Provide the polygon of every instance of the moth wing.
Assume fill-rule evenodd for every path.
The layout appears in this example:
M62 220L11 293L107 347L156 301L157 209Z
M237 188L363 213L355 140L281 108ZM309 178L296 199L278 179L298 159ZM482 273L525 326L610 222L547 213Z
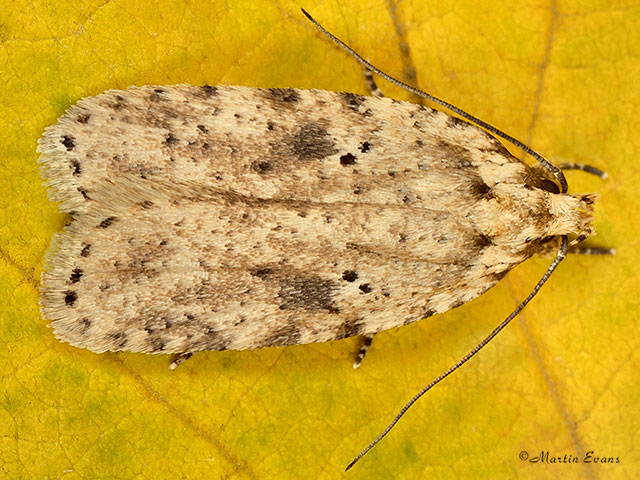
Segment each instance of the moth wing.
M404 102L332 92L236 87L181 87L142 87L110 92L80 101L39 142L44 172L62 209L76 213L76 220L55 240L43 279L41 307L60 339L97 351L118 350L165 352L250 348L332 340L402 325L468 302L492 286L503 274L532 253L520 244L498 246L480 230L469 211L479 205L483 215L497 224L510 225L510 213L494 208L485 195L504 184L523 184L532 173L484 131L440 112Z
M508 267L482 264L484 245L474 244L477 233L451 221L449 212L380 204L328 204L298 201L263 201L194 184L141 183L140 179L124 177L97 196L99 206L78 217L54 242L43 277L41 304L44 317L51 320L57 338L94 351L125 350L154 353L253 348L333 340L363 333L370 333L418 320L469 301L493 285Z
M114 90L81 100L64 114L55 125L47 128L39 143L43 175L47 179L53 199L60 202L63 212L85 212L99 189L126 175L150 181L191 182L232 191L247 196L307 200L329 203L344 201L448 208L473 200L505 178L521 178L531 174L529 169L512 155L495 139L481 129L444 113L415 104L388 99L317 90L265 89L233 86L203 87L177 85L134 87L124 91Z

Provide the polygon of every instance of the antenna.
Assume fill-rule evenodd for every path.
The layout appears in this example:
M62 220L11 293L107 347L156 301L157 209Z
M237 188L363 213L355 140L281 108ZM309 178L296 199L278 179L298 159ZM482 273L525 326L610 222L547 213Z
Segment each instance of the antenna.
M482 349L516 317L520 312L534 297L560 263L566 256L568 248L568 241L566 236L562 236L561 244L557 255L544 274L526 298L514 309L512 313L476 346L456 363L436 378L421 390L410 400L405 405L378 437L374 440L352 460L344 471L348 470L370 450L386 436L413 404L417 402L422 396L441 381L463 365Z
M566 179L561 169L553 165L539 154L520 141L461 109L449 103L394 78L369 63L342 41L322 27L309 13L302 9L303 14L326 36L350 55L366 68L388 81L414 94L427 99L446 108L456 114L509 142L537 160L539 164L553 174L560 184L561 193L566 193L568 188ZM477 345L457 362L427 385L409 400L384 430L350 462L345 471L349 470L367 453L383 439L409 409L426 393L436 385L466 363L482 349L512 321L535 296L567 254L568 246L567 236L562 236L557 256L526 298L513 310L511 314ZM602 177L601 171L580 165L568 165L564 168L581 169Z
M449 103L408 84L394 78L372 65L358 54L342 41L322 27L310 14L301 8L302 13L326 36L350 55L366 68L388 81L416 95L427 99L442 106L494 134L506 140L534 158L546 169L551 172L560 184L562 194L568 191L568 185L565 177L562 171L557 167L552 164L539 154L519 140L459 108Z

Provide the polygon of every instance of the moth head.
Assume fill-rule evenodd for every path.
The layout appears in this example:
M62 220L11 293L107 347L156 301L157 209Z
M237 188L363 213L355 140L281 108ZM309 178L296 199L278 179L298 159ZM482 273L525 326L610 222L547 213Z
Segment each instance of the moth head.
M527 182L544 191L549 215L545 227L545 236L540 243L545 245L550 239L565 235L575 236L570 243L570 247L583 241L596 231L592 223L596 194L574 194L564 193L557 179L552 176L548 170L540 165L536 165L532 169L535 178L529 178Z
M583 241L596 231L592 224L596 194L576 194L562 193L560 187L556 181L549 178L541 178L539 185L546 193L546 199L549 216L545 229L545 239L565 235L576 236L570 243L570 247Z

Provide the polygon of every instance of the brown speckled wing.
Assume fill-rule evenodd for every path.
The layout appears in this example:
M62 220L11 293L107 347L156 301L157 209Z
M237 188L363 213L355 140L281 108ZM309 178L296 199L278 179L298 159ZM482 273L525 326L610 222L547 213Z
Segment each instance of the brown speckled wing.
M510 268L533 254L541 238L576 228L566 215L580 199L545 192L540 179L485 131L443 113L405 102L324 91L178 85L137 87L83 99L49 128L40 143L41 160L52 198L75 217L65 232L56 236L43 276L41 307L59 339L94 351L125 350L158 353L250 348L326 341L395 327L448 310L473 299L495 284Z

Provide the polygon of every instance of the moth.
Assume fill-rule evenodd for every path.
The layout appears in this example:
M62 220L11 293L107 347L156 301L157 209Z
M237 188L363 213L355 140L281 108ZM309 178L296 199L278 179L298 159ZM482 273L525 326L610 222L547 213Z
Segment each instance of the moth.
M506 135L455 108L466 120L417 104L375 96L289 88L266 89L236 86L198 86L184 85L132 87L82 99L45 132L39 142L40 164L51 198L73 218L64 231L54 237L42 277L40 308L59 340L99 353L109 351L188 354L205 350L239 350L336 340L357 335L367 336L441 313L471 301L497 283L508 271L540 250L548 240L560 238L565 254L568 235L577 235L577 242L592 234L593 195L568 194L562 172L543 160L533 169L512 155L493 135ZM336 39L329 35L373 72L380 73Z

